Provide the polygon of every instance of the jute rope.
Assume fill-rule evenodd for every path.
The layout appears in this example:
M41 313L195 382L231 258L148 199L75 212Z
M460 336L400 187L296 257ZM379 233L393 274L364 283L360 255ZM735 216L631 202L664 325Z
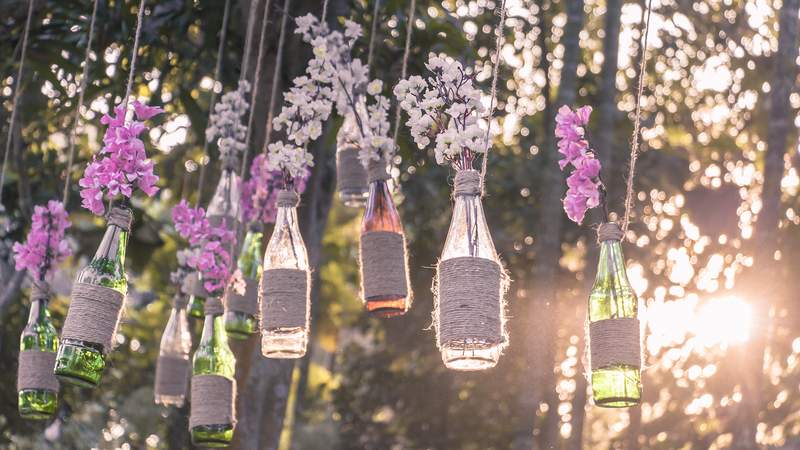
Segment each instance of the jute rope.
M373 60L375 44L378 28L377 26L378 22L378 16L380 8L381 0L374 0L374 4L372 20L370 39L369 43L367 59L367 64L368 70L371 74L371 71Z
M182 292L176 292L173 296L171 302L171 306L176 309L185 309L188 305L188 297Z
M18 104L22 89L22 79L27 51L29 35L32 19L35 0L29 0L28 10L23 35L19 65L16 79L14 80L15 88L7 133L6 143L2 166L0 169L0 206L2 203L2 197L5 181L7 164L13 139L14 129L18 112Z
M70 134L67 168L65 174L65 180L62 199L62 203L66 207L68 203L72 169L74 164L75 148L75 144L78 125L80 121L81 113L84 103L85 92L88 85L89 75L90 58L94 33L99 0L94 0L87 39L87 43L84 57L83 68L78 94L78 101L76 107Z
M378 298L384 299L390 296L408 297L408 275L405 236L400 233L385 231L371 231L373 232L362 233L360 239L360 262L362 286L361 285L362 298L365 302Z
M73 339L102 345L105 354L111 350L114 338L124 305L125 297L122 293L107 287L91 284L75 282L72 289L72 299L62 331L62 339Z
M255 72L251 90L250 103L250 109L248 117L247 129L245 141L245 146L242 159L240 171L240 176L244 177L246 170L252 136L253 125L255 116L254 102L258 97L261 74L266 47L265 41L270 10L271 8L271 0L266 0L262 17L258 50ZM252 16L255 11L251 11Z
M454 197L462 195L479 195L481 191L481 178L479 173L473 170L463 170L456 173L454 184Z
M288 269L271 269L263 271L261 283L261 329L265 331L300 328L308 330L310 307L310 274L308 270Z
M283 11L281 21L276 59L274 67L269 105L267 117L266 130L264 144L262 148L262 153L266 155L268 151L268 146L271 141L271 137L273 129L274 112L278 93L279 80L282 64L289 12L291 5L291 0L284 0Z
M131 211L125 208L117 207L113 207L110 211L107 217L107 224L115 226L119 228L124 231L128 232L131 230L132 220L132 215Z
M19 353L18 361L17 384L17 390L32 389L42 389L54 392L59 392L59 383L54 374L54 368L57 354L53 352L34 350L24 350Z
M343 195L366 192L367 187L367 173L359 159L359 150L357 146L350 144L345 144L347 145L337 150L336 157L337 190Z
M225 47L229 17L231 7L230 0L226 0L222 22L214 72L214 83L212 87L209 105L208 121L210 122L213 115L218 95L216 88L216 83L221 83L221 77L223 53ZM204 144L201 156L201 162L199 170L198 180L197 197L195 206L197 206L201 200L206 168L205 160L209 150L210 142L204 138ZM258 0L251 0L254 3Z
M597 321L589 323L590 357L590 366L593 371L614 365L622 364L641 368L640 323L637 318L617 318Z
M236 420L235 404L236 392L236 381L217 375L194 375L191 380L191 400L189 424L190 428L208 425L225 425L230 424L235 426Z
M42 301L47 302L50 297L50 288L49 283L43 280L33 280L31 287L30 299L31 303L38 301Z
M598 238L597 239L599 244L606 241L621 241L624 236L624 233L618 224L611 222L608 223L604 223L599 226L597 233Z
M643 93L647 54L647 46L651 13L652 11L651 6L652 0L648 0L647 9L647 14L641 43L642 55L637 83L636 106L635 110L634 129L631 138L631 149L628 174L626 181L625 210L622 226L622 231L627 231L629 224L634 203L633 187L635 172L635 168L638 157L640 142L641 114L641 100Z
M368 163L367 168L367 182L371 184L376 181L387 180L391 178L391 176L387 170L387 162L382 158L378 160L371 159Z
M249 71L249 67L252 50L252 42L255 26L254 28L255 20L255 13L260 0L250 0L249 10L248 10L246 34L244 45L242 65L240 75L240 80L245 80Z
M246 287L245 292L241 295L232 290L229 292L227 300L227 306L228 310L248 314L252 316L257 316L259 312L258 295L258 281L250 278L245 278Z
M407 75L408 62L410 53L412 34L415 20L416 6L416 0L411 0L409 6L405 45L401 69L400 80L405 79ZM397 141L399 133L402 111L402 110L398 101L395 106L395 111L393 137L393 148L397 148Z
M485 139L485 152L482 161L480 180L481 180L481 194L485 196L485 180L487 172L487 167L488 157L491 145L490 146L491 125L496 106L497 86L497 81L499 72L501 47L504 39L506 12L506 0L502 0L500 14L500 18L495 45L493 71L491 87L491 97L487 121L487 129Z
M281 207L293 208L298 206L300 198L298 194L294 191L280 190L276 200L276 206Z
M154 389L156 396L167 396L182 397L186 395L188 384L191 366L189 359L183 357L167 355L159 355L157 361Z
M329 0L324 0L323 4L322 15L322 21L325 21L327 18L327 13L329 4Z
M136 65L138 58L138 54L143 18L145 8L146 0L141 0L137 14L137 21L133 47L132 50L130 70L126 87L125 96L123 100L123 110L126 114L126 122L127 120L127 115L129 98L132 92L133 83L135 75Z
M224 314L224 307L223 302L221 297L208 297L204 305L204 313L207 315L220 315Z

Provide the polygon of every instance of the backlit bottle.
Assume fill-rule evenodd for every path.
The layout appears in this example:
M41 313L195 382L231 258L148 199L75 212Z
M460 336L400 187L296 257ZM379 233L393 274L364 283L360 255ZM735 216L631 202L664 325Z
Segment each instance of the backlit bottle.
M361 136L355 116L351 111L345 114L344 121L337 135L337 151L336 155L337 171L337 188L340 198L347 207L362 207L366 204L368 193L367 173L358 157Z
M47 352L54 356L58 349L58 335L51 321L47 306L48 300L46 295L38 295L32 301L28 321L20 337L20 352ZM18 407L21 418L40 420L51 418L56 411L58 398L58 390L39 388L23 388L18 391ZM48 370L53 370L51 366ZM49 372L51 377L53 372Z
M192 341L185 301L179 293L173 303L167 323L162 334L159 350L159 358L156 379L155 403L163 405L180 407L184 404L186 395L186 383L188 379L190 365L189 360ZM160 391L158 384L162 376L167 384L164 391ZM160 370L169 371L169 373L158 374Z
M258 281L261 277L262 266L263 262L262 255L262 243L263 233L259 227L251 227L245 236L242 249L237 261L237 266L245 280L247 285L244 296L253 299L256 307L258 295ZM229 308L225 315L225 327L230 337L237 339L245 339L258 331L258 322L256 316L247 312L235 311Z
M195 319L203 319L205 316L204 312L205 296L204 298L205 293L204 289L199 289L202 284L202 278L198 271L188 275L188 277L192 277L194 278L187 281L187 290L186 294L189 295L188 311L188 316Z
M201 339L193 358L192 375L214 375L224 377L233 382L235 374L235 358L228 344L228 338L225 329L224 319L221 313L213 312L205 316ZM193 444L203 447L227 447L233 438L234 426L233 422L208 425L199 425L191 428L191 437Z
M592 373L591 377L594 402L599 406L610 407L626 407L640 404L642 390L640 370L640 359L638 311L638 299L628 280L620 241L622 233L616 224L602 224L599 233L601 237L599 263L595 282L590 293L589 300L590 343L592 355ZM615 333L611 336L603 332L603 327L613 327L624 334ZM609 230L608 226L614 233L605 233ZM601 357L598 352L605 353Z
M124 297L127 293L128 286L125 268L125 261L126 249L129 237L129 229L121 227L113 222L109 222L100 245L90 263L79 272L76 278L75 282L106 287L118 292ZM94 387L99 384L106 364L105 352L111 349L104 349L102 344L74 339L63 338L58 353L55 369L55 374L61 381L84 387ZM132 215L128 208L114 207L116 212L127 217L127 222L129 225Z

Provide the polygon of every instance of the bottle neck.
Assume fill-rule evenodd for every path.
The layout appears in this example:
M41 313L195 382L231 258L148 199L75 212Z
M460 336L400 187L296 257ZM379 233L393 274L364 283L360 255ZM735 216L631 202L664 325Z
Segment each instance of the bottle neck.
M601 243L597 274L596 277L596 284L600 283L605 284L613 281L613 285L622 284L627 285L628 282L625 270L625 263L620 241L614 240L608 240Z
M199 346L216 346L228 343L227 342L227 335L225 331L224 317L220 314L207 314L205 318L200 342Z
M128 242L129 232L113 224L107 227L100 245L97 250L92 262L104 262L113 261L116 268L124 270L127 242Z
M402 233L402 224L391 194L387 180L375 180L369 184L369 195L367 205L362 223L362 232L377 231L388 231Z
M258 277L258 273L262 263L262 253L261 249L262 245L263 233L260 231L249 230L245 237L240 255L237 261L237 266L244 276L248 278L255 279Z
M486 220L479 195L467 194L456 195L452 219L442 255L443 260L459 257L477 257L497 261L498 258Z
M32 301L29 313L28 324L31 324L43 321L48 319L48 309L47 311L48 299L37 299Z

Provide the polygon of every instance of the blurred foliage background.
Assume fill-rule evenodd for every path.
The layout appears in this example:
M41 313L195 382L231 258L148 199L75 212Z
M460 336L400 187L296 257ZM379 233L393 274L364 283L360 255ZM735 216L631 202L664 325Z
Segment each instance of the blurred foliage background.
M800 449L800 307L795 269L800 262L798 0L655 0L646 63L643 152L636 177L636 209L625 247L628 273L644 305L646 363L643 406L627 410L605 410L592 406L582 360L586 295L591 285L597 256L594 231L563 219L563 176L557 169L552 121L560 104L593 105L590 134L604 164L614 210L621 211L645 2L624 0L509 0L505 42L501 52L497 132L489 163L488 194L484 202L495 242L514 280L507 299L511 345L497 367L482 373L456 373L445 370L434 344L431 322L433 269L448 227L452 172L433 163L432 155L414 148L405 129L401 133L397 197L409 242L415 303L407 316L384 321L365 316L358 298L357 243L360 213L343 207L335 197L335 134L341 120L333 117L313 150L317 163L301 209L303 232L316 271L310 355L296 363L261 359L255 340L234 345L241 380L235 449ZM27 284L10 261L10 242L23 239L33 206L59 196L65 176L79 179L79 170L100 147L100 118L124 92L138 1L101 0L76 172L65 175L68 137L92 1L37 0L17 128L6 130L27 1L0 0L0 101L4 138L6 132L14 133L4 202L15 224L0 248L0 447L12 449L189 449L185 410L156 408L152 401L155 356L173 288L167 276L176 263L177 240L168 213L181 196L207 202L220 171L212 145L207 177L198 192L198 165L203 163L203 142L224 0L160 0L147 6L134 93L167 111L150 134L161 194L136 203L135 231L129 246L128 272L132 289L115 353L100 388L92 391L64 388L57 419L44 424L21 421L14 391L18 337L28 313ZM488 93L499 0L418 0L409 73L421 75L429 52L444 52L471 65ZM281 3L274 1L264 38L267 51L256 105L255 152L263 139L270 84L285 86L303 71L310 49L290 33L279 79L272 80ZM70 235L75 253L53 282L58 295L50 307L58 327L65 313L74 272L91 257L103 224L79 207L79 196L72 194ZM373 76L385 80L387 93L398 79L408 13L408 1L382 0ZM250 0L233 0L231 28L224 46L222 92L235 88L241 64ZM364 0L330 0L329 22L335 26L346 16L363 24L367 35L372 22L372 3ZM291 16L321 12L320 0L294 0ZM256 6L256 30L260 30L263 1ZM360 40L358 52L365 59L367 37Z

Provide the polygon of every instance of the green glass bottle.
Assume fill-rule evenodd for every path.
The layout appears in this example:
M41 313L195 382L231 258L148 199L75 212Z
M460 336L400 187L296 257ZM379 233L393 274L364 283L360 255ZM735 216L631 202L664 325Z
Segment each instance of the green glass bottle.
M254 280L259 280L261 276L263 258L262 257L262 243L263 233L258 226L254 226L249 229L245 237L242 249L237 262L237 266L240 271L247 282L247 289L258 289L258 283ZM225 324L226 330L231 337L237 339L245 339L257 332L258 324L256 317L252 314L244 312L228 310L225 315ZM247 296L254 295L250 292L245 292Z
M20 344L20 351L34 351L55 353L58 349L58 334L50 319L50 315L47 309L47 299L45 295L43 298L33 299L27 323L21 335ZM58 392L48 389L21 389L18 393L18 407L21 418L41 420L50 418L55 413L57 406Z
M79 272L75 281L77 282L102 286L115 290L125 296L128 288L125 267L125 261L126 249L129 237L129 229L123 228L113 223L109 223L99 247L90 263ZM56 376L62 381L84 387L96 387L100 382L105 366L105 350L101 344L79 340L64 338L59 349L55 369ZM118 213L127 215L130 224L131 212L128 208L115 207Z
M190 298L189 297L188 316L197 319L203 319L205 315L204 314L204 310L205 300L206 299L194 292L189 292ZM192 274L191 276L199 276L199 274Z
M599 337L604 340L603 347L612 349L617 354L622 349L630 363L613 363L609 364L592 362L592 374L591 378L594 401L596 405L606 407L629 407L640 403L642 390L639 364L633 362L639 358L638 323L638 299L628 280L625 267L625 262L620 243L622 232L616 224L602 224L599 232L601 242L599 261L596 279L589 296L589 318L592 341ZM630 319L625 321L607 322L608 326L625 327L635 327L628 334L636 342L609 342L607 336L601 336L595 330L598 322L611 320L609 319ZM603 227L610 227L613 238L607 239L604 235ZM593 361L595 358L595 346L602 345L598 342L592 342Z
M207 314L205 318L200 342L193 358L192 375L218 375L233 381L235 372L235 358L229 347L223 316L219 314ZM191 438L194 445L206 447L228 447L233 437L234 426L232 422L224 424L204 425L192 427L191 432Z

